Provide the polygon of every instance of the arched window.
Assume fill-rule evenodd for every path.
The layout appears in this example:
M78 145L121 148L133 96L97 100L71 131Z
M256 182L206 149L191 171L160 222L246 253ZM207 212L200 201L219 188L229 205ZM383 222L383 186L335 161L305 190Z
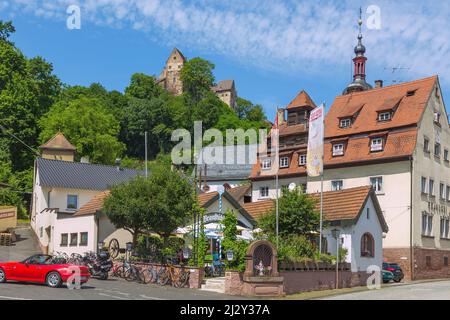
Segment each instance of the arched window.
M374 241L373 236L369 233L365 233L361 238L361 256L364 257L374 257Z

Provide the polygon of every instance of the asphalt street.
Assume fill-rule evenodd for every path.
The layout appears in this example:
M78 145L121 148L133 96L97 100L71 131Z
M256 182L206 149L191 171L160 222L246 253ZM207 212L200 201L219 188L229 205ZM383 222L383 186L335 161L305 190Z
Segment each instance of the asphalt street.
M15 283L13 282L0 284L0 300L26 300L30 299L61 300L167 300L174 299L183 300L187 299L198 300L203 300L207 299L222 300L242 299L244 298L192 289L180 289L167 286L162 287L158 285L150 284L145 285L127 281L120 279L112 278L105 281L95 279L91 279L78 290L70 290L66 287L54 289L38 284ZM26 228L16 230L21 236L21 240L10 247L0 246L0 261L21 261L34 254L39 253L39 249L31 235L31 230Z
M450 281L445 281L423 282L422 283L404 284L385 286L381 289L377 290L371 290L359 292L344 294L323 298L319 300L450 300Z

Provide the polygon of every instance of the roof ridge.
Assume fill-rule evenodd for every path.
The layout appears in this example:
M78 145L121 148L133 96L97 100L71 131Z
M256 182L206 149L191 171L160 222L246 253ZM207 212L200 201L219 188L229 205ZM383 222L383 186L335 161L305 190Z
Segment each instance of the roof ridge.
M67 161L55 159L49 159L40 157L36 158L41 161L49 161L63 163L67 163L74 164L82 166L95 166L111 168L117 168L117 166L111 165L100 164L94 163L78 162L72 161ZM137 172L143 171L144 170L140 170L128 168L121 168L121 170L125 170Z
M383 90L384 89L389 88L393 88L405 86L417 83L419 83L427 81L434 79L438 79L438 74L431 76L425 78L413 80L411 81L394 84L377 88L370 89L365 91L355 92L345 95L340 95L336 96L336 99L343 97L355 96L374 92Z

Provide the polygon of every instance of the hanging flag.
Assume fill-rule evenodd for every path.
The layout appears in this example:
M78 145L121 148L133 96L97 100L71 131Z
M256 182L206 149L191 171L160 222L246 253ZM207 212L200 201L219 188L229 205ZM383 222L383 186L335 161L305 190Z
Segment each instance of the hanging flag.
M319 176L323 173L323 154L324 132L324 104L316 108L311 112L309 120L308 150L307 151L307 172L308 176L314 177Z

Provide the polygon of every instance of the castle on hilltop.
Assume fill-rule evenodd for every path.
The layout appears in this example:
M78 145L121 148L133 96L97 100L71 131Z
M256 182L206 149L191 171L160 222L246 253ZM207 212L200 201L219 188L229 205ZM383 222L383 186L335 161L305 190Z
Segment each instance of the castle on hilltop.
M181 80L181 70L184 64L187 60L181 52L176 48L174 48L169 56L161 73L156 82L167 91L175 95L179 95L183 93L183 84ZM237 93L234 80L221 80L210 89L225 103L234 110L236 106Z

